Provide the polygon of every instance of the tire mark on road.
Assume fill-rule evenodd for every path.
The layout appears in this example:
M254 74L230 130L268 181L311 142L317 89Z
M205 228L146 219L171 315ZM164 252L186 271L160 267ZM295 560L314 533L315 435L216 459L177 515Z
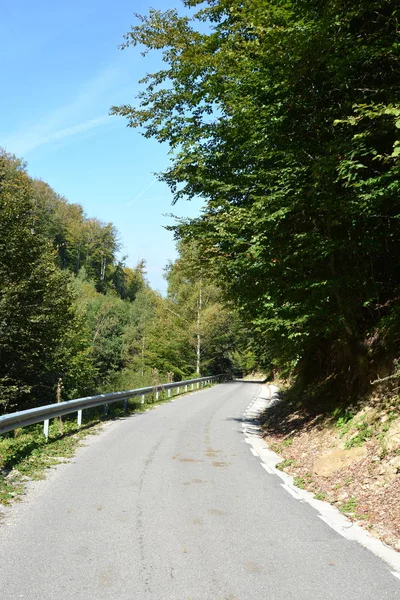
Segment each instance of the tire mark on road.
M143 581L144 588L144 592L148 594L152 594L151 581L153 573L153 565L146 557L144 526L144 511L141 499L144 483L146 476L158 450L165 436L163 436L152 449L144 462L144 467L140 475L136 516L136 527L137 531L140 556L140 564L139 575Z

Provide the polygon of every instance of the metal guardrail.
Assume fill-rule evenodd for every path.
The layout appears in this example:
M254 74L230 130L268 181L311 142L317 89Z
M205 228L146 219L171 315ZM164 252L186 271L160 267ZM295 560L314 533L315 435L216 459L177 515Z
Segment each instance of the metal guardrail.
M78 413L78 425L80 426L82 422L82 410L103 405L106 413L109 404L124 400L124 408L127 409L127 405L128 399L138 396L142 396L142 404L146 395L155 394L157 400L160 392L166 390L169 398L171 394L171 390L183 388L188 391L190 385L193 390L196 383L196 388L221 379L221 375L211 376L177 382L161 384L147 387L86 397L43 406L0 416L0 435L6 433L15 429L42 422L44 422L44 435L48 438L49 420L53 418L76 412Z

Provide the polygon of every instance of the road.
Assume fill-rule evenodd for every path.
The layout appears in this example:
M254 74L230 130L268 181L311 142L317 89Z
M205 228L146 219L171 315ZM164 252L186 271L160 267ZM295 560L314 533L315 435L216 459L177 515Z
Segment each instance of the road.
M267 473L245 443L241 420L246 407L258 392L258 384L227 383L180 398L151 411L113 423L81 449L70 463L57 467L47 480L36 485L23 504L15 507L0 528L0 593L2 600L224 600L399 600L400 581L394 577L386 563L355 542L344 539L321 520L312 506L297 501L284 490L278 477Z

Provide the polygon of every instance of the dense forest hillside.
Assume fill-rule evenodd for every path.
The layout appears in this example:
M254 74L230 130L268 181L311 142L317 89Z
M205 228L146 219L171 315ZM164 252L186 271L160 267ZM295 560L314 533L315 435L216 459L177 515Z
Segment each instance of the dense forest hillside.
M130 126L142 128L144 135L170 144L172 157L170 166L161 176L175 194L175 199L202 196L207 207L199 217L178 223L174 229L179 240L195 242L200 250L201 262L250 326L259 362L267 369L296 376L297 389L303 392L320 384L316 397L357 398L370 391L370 381L389 374L399 353L400 279L400 71L399 6L396 0L333 0L325 3L313 0L261 1L188 0L182 3L193 9L192 18L175 10L151 11L137 20L125 37L124 48L139 45L144 52L161 51L165 64L163 70L146 76L136 103L113 107L114 114L125 116Z
M191 268L192 256L197 250L192 244L180 244L180 259L166 267L168 294L165 298L151 289L146 279L145 261L141 261L135 268L128 268L120 257L118 236L114 226L86 216L81 206L70 203L44 182L30 178L24 161L0 150L0 412L8 412L56 401L58 396L66 399L103 391L128 389L172 379L177 380L196 374L211 374L252 367L253 359L243 327L233 309L221 302L221 293L216 285L203 282L197 270Z
M169 377L179 378L198 373L243 372L260 365L266 373L289 375L302 397L356 399L371 392L371 382L397 380L400 303L400 51L398 3L393 0L335 0L324 4L313 0L263 1L186 0L184 16L175 10L148 12L125 36L124 48L140 45L145 53L153 49L163 53L165 68L144 78L137 102L113 108L112 113L125 116L130 126L141 127L145 136L169 143L172 155L170 166L160 177L169 185L176 199L202 196L206 206L197 218L178 221L174 229L178 244L180 259L166 267L169 294L163 299L146 282L144 261L132 269L120 258L118 237L114 226L86 216L81 206L70 203L44 183L30 178L22 161L2 151L0 158L0 400L4 411L54 400L57 386L62 385L65 398L103 389L120 389Z

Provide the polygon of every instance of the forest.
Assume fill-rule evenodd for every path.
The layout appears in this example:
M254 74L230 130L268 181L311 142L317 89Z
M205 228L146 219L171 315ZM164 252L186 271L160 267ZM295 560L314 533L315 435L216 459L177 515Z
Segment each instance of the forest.
M145 261L130 269L120 257L118 235L113 225L86 216L81 206L70 203L44 182L31 179L22 159L0 152L0 410L6 412L55 401L58 386L64 399L106 390L126 389L167 379L217 373L242 374L259 367L268 376L289 376L303 395L358 397L371 391L371 380L395 376L399 369L400 301L400 69L399 8L397 0L332 0L326 3L315 0L184 0L181 14L174 9L139 15L124 39L122 50L139 45L144 56L152 50L162 54L164 68L143 78L139 95L131 103L111 108L111 114L126 117L128 127L138 127L144 136L168 144L172 156L169 168L158 177L170 186L175 202L201 196L205 208L197 218L178 220L173 227L180 258L165 267L168 290L166 298L152 290L146 280Z
M203 197L206 207L198 218L179 221L173 229L180 243L195 243L201 250L202 264L219 284L223 294L234 305L251 332L256 359L266 372L289 376L302 396L357 398L371 391L371 381L398 375L400 296L400 68L399 3L395 0L332 0L324 3L317 0L185 0L181 12L150 10L147 15L140 15L124 37L123 51L138 45L144 56L152 50L163 54L163 69L144 78L136 102L113 107L112 113L126 117L129 127L138 127L145 136L169 145L172 156L171 164L159 177L170 186L176 200Z
M0 412L5 413L90 394L127 389L208 374L232 373L234 369L251 368L253 359L245 329L234 309L222 301L219 287L202 279L202 272L194 267L197 245L181 241L179 258L166 266L165 273L168 283L166 298L152 290L146 279L145 260L130 269L120 257L118 235L114 226L86 216L80 205L70 203L44 182L29 177L26 164L16 156L0 151Z

